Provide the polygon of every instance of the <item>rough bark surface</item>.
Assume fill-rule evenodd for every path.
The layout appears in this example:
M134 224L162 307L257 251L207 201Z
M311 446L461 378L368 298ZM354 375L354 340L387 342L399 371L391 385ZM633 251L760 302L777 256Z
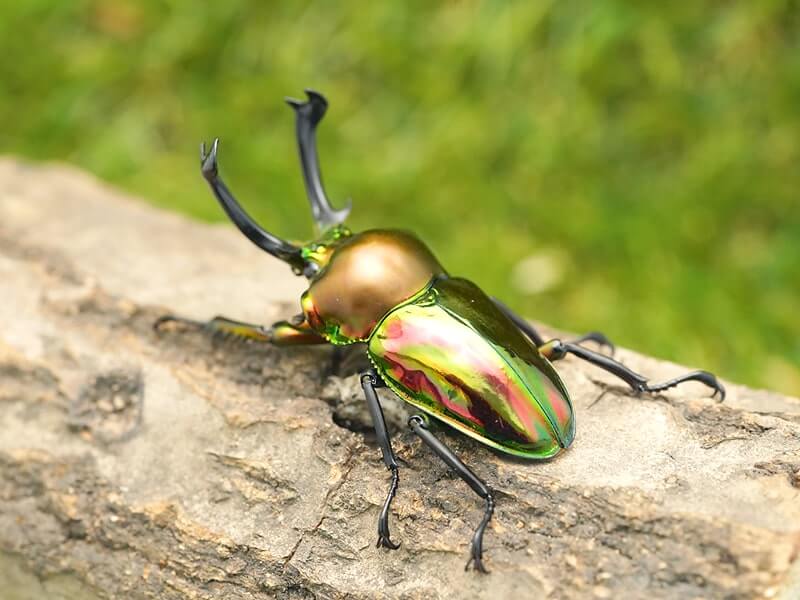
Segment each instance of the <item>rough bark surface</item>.
M497 491L498 509L485 541L489 576L464 571L469 538L482 513L482 503L404 428L406 410L400 401L384 396L401 468L401 485L392 512L393 536L403 544L397 552L375 548L377 516L390 480L374 441L356 377L331 377L329 347L285 350L213 339L200 332L153 333L152 322L166 311L204 319L219 313L264 324L296 313L302 284L285 266L257 251L233 227L196 224L128 199L76 171L62 167L30 167L9 159L0 162L0 585L6 597L169 598L800 598L800 400L729 384L724 405L709 399L704 388L691 384L656 397L637 396L606 374L570 358L557 365L574 397L579 431L574 447L553 461L539 463L508 459L452 432L442 436ZM641 372L662 379L684 368L619 350L619 357Z

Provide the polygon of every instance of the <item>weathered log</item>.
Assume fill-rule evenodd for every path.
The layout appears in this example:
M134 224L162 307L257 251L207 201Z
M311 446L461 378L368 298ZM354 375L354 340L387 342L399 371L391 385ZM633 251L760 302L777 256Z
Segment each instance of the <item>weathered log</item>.
M606 374L570 358L558 365L577 405L578 437L571 450L544 464L508 459L452 432L443 436L497 492L498 510L486 538L488 577L464 571L469 538L482 513L482 503L405 429L403 403L386 396L387 411L401 465L401 485L392 512L393 536L403 544L397 552L375 548L377 517L389 480L373 438L356 377L330 376L330 348L284 350L214 339L200 332L153 332L153 321L167 311L204 319L219 313L264 324L296 313L303 281L250 245L233 227L197 224L129 199L70 168L27 166L10 159L0 162L0 584L1 597L194 598L536 598L800 598L800 400L730 384L723 405L707 397L707 389L691 384L658 396L637 396ZM653 377L669 377L683 368L620 349L621 359Z

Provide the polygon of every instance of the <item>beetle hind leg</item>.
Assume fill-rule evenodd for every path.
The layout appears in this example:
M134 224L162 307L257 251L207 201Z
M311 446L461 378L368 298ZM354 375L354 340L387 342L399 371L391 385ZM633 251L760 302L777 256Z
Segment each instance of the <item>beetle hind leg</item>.
M613 356L616 350L615 346L607 336L601 332L596 331L592 331L572 340L571 343L578 344L589 341L593 342L602 348L606 348L609 355Z
M448 447L442 442L429 430L423 417L419 415L410 416L408 423L413 432L417 435L463 480L485 501L485 510L484 515L473 535L470 546L470 558L464 567L466 571L473 563L476 570L482 573L488 573L483 563L483 539L485 531L494 513L495 501L491 489Z
M540 352L547 358L553 361L561 359L567 354L572 354L620 378L634 390L638 392L656 393L689 381L695 381L705 385L713 390L712 398L719 394L719 402L723 401L725 397L725 388L712 373L700 370L692 371L660 383L650 383L647 378L633 371L621 363L607 356L587 349L579 345L569 342L563 342L557 339L547 342L539 347Z
M521 331L528 337L531 342L538 347L545 344L545 340L537 330L526 320L516 313L504 303L496 298L491 298L495 304L517 327ZM609 355L613 356L615 352L615 347L608 337L601 332L593 331L569 341L574 344L581 344L585 342L593 342L602 348L606 348Z

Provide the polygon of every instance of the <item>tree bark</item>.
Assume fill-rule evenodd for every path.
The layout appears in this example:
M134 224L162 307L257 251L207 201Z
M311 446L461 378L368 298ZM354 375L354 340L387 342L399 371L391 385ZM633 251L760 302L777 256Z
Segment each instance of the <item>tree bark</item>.
M483 503L405 428L406 408L388 393L382 395L400 464L400 488L391 513L392 537L403 544L396 552L375 548L377 517L389 484L356 376L332 376L330 347L282 349L215 339L199 331L152 331L154 319L168 312L205 320L217 314L264 324L298 313L303 280L250 245L232 226L199 225L132 200L67 167L31 167L9 159L0 161L0 583L4 597L157 598L799 598L800 590L800 400L730 384L723 405L709 398L704 387L690 384L657 396L637 395L606 374L572 358L557 363L577 408L578 435L574 446L551 462L511 460L451 431L440 434L497 493L497 511L486 536L487 576L464 571L470 537L483 512ZM656 380L680 373L684 368L620 349L618 358ZM198 177L198 201L213 202ZM361 349L357 349L348 370L356 373Z

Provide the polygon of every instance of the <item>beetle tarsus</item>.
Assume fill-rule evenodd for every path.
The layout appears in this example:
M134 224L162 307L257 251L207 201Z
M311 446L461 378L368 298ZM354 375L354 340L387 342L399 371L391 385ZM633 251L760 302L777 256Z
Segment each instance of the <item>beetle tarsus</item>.
M379 538L376 544L376 547L380 548L380 547L392 550L400 549L401 543L394 543L389 537L389 533L383 533L379 532Z
M656 393L689 381L695 381L710 387L713 391L712 398L720 394L719 402L723 401L725 397L725 388L712 373L705 371L693 371L666 381L658 383L650 383L647 378L633 371L623 364L607 356L570 342L564 342L554 339L539 347L540 352L547 358L553 361L561 359L567 354L572 354L618 377L630 386L634 391L641 392Z
M378 532L379 536L375 547L383 547L389 549L398 549L401 543L394 543L391 539L388 522L389 512L392 500L394 499L399 483L399 475L397 465L390 468L392 475L392 480L388 494L386 498L379 518L378 527Z
M154 331L161 332L170 329L170 327L178 325L200 328L202 329L205 325L203 322L193 320L169 314L159 317L152 325Z
M718 403L724 401L726 393L724 386L718 380L715 375L707 371L698 370L691 372L679 377L657 384L643 384L641 391L656 393L678 385L687 381L696 381L704 384L713 390L711 397L716 398L719 393Z
M476 571L484 574L488 572L483 563L482 557L483 553L483 538L485 530L491 520L495 506L495 502L490 490L486 498L486 508L484 516L473 536L470 549L470 558L465 566L465 572L473 563Z
M392 549L399 549L399 544L394 543L390 538L390 534L388 522L391 503L396 494L399 483L399 471L396 459L391 443L382 409L377 395L376 388L385 386L384 382L374 370L370 370L363 373L360 378L361 383L375 430L377 440L381 448L384 464L392 473L392 480L389 491L383 505L378 523L378 540L376 546Z

